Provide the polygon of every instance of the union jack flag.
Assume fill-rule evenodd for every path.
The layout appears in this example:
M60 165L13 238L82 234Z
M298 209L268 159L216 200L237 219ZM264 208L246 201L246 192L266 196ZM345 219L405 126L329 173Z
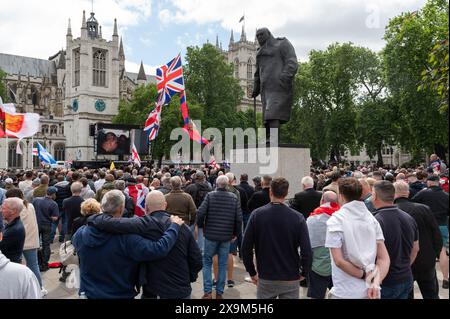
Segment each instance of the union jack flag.
M173 96L174 95L185 90L183 75L183 71L181 59L181 53L178 56L165 65L157 68L156 72L157 86L158 96L157 100L159 105L164 105L168 104Z
M156 138L159 131L160 126L161 114L162 105L156 103L156 107L150 113L145 123L144 131L150 131L149 136L149 141L151 141L155 139Z

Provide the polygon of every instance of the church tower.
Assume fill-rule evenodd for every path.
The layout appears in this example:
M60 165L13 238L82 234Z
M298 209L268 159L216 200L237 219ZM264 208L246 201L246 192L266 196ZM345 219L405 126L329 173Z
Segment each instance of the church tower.
M86 15L83 11L80 37L74 39L70 24L66 38L66 75L64 119L66 136L66 157L76 160L95 160L94 143L94 137L90 135L90 125L100 122L111 123L113 117L118 113L119 95L119 86L120 68L124 69L125 57L123 51L123 44L119 42L116 18L114 22L114 32L110 41L103 39L100 25L93 11L86 21Z
M231 34L229 42L227 57L228 63L232 64L234 69L234 77L239 80L242 89L244 93L244 95L238 110L244 110L248 108L254 109L253 98L252 98L254 75L256 68L256 59L257 43L252 41L248 41L247 38L244 26L243 25L241 35L238 41L235 42L233 30L231 30ZM257 97L257 110L261 112L262 111L260 97Z

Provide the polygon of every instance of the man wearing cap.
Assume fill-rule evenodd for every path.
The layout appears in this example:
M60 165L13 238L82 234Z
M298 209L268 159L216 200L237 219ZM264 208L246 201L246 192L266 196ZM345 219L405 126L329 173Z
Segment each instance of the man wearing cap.
M440 177L434 174L427 177L427 188L420 191L412 198L412 201L429 206L438 223L443 241L443 248L442 248L439 260L440 264L440 268L443 274L443 283L442 287L445 289L449 288L448 274L449 262L447 254L449 233L448 230L449 204L449 194L443 191L442 187L440 185Z
M12 178L7 178L5 181L5 190L7 191L11 189L15 188L14 183L13 185L14 182Z
M36 188L33 191L33 198L41 197L45 197L47 192L49 181L49 177L45 174L40 177L40 185Z
M37 220L38 221L39 233L42 243L42 258L40 268L41 271L45 271L48 270L48 263L50 256L51 251L50 249L50 245L52 241L51 234L52 227L52 223L58 219L59 213L58 205L55 201L56 198L57 188L52 186L47 188L47 195L44 197L35 198L32 203L35 208Z

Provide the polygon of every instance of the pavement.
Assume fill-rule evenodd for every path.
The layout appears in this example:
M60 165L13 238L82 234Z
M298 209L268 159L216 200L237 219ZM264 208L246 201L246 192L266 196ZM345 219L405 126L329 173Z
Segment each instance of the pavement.
M226 287L223 296L224 299L256 299L256 286L253 284L245 281L245 277L248 276L243 264L238 257L234 257L234 275L235 286L231 288ZM48 292L46 299L78 299L78 290L70 287L74 284L71 282L63 283L59 281L60 276L59 269L51 269L42 273L41 273L44 285ZM200 270L199 276L196 282L192 284L192 299L199 299L203 296L202 273ZM440 290L439 289L440 299L449 299L449 289L442 289L442 273L440 272L438 263L436 264ZM55 262L59 261L59 242L56 242L51 245L52 251L50 262ZM300 299L307 299L307 289L300 286ZM416 299L422 299L422 297L416 283L414 291Z

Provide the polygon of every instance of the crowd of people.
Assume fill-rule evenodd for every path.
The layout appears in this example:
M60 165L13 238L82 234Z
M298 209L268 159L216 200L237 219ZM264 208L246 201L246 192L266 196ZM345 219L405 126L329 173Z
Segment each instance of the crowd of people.
M256 284L256 298L300 298L300 286L307 287L307 297L317 299L401 299L414 298L414 281L418 284L422 297L426 299L439 299L439 289L448 289L448 168L434 153L428 166L390 170L381 168L340 166L315 168L299 182L304 190L287 199L290 186L288 180L282 177L260 176L234 175L232 170L201 166L196 169L174 166L158 168L125 166L120 169L58 169L0 172L0 298L43 298L47 293L40 273L48 271L52 242L73 245L79 267L79 298L149 298L188 299L192 297L192 285L202 271L204 299L222 299L225 288L236 285L233 277L234 259L239 257L249 275L246 280ZM62 265L60 281L65 282L70 273ZM442 286L438 282L436 268L437 260L443 276Z

